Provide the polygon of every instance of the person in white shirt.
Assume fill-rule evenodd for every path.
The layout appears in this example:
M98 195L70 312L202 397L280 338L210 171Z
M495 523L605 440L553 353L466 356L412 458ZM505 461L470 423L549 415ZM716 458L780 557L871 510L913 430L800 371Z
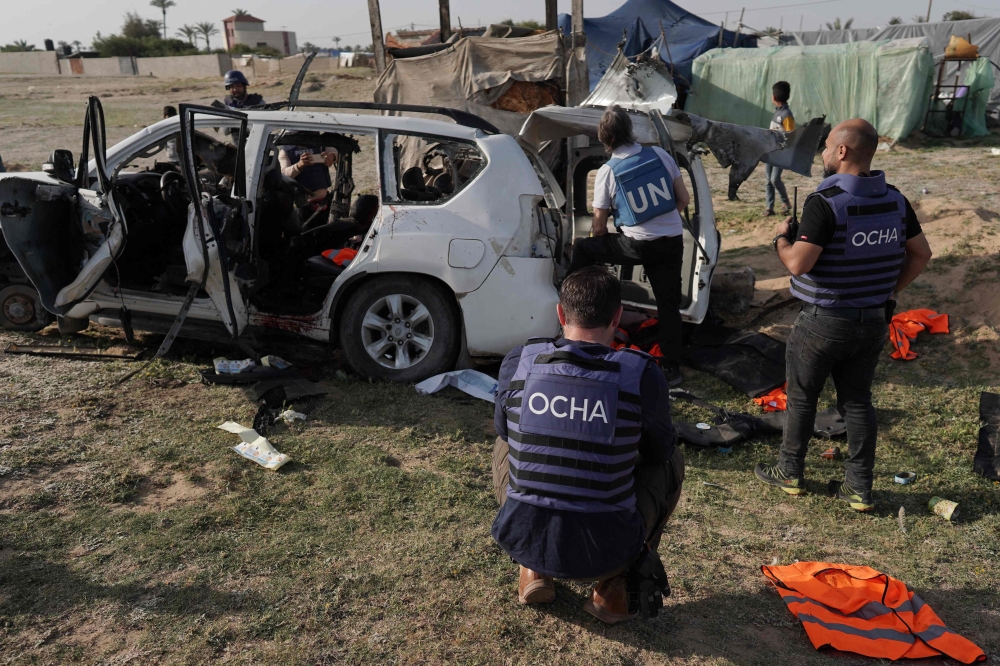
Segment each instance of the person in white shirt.
M594 188L592 237L576 240L569 272L595 264L641 264L652 289L658 306L658 342L661 355L660 364L671 387L681 384L680 359L682 324L680 315L683 245L681 212L690 202L690 196L675 162L668 153L658 147L643 147L635 141L629 114L617 104L605 110L598 128L598 138L612 156L598 172ZM608 233L608 220L613 213L619 233Z

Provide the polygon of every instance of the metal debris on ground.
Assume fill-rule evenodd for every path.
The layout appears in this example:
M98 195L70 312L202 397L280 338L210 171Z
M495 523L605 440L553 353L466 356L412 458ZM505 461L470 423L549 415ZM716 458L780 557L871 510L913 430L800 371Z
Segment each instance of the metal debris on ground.
M900 506L898 514L898 520L899 528L901 532L906 533L905 520L905 508L902 506Z
M255 401L265 400L270 405L281 405L285 403L305 398L326 395L327 391L317 384L309 380L294 377L292 378L270 379L258 382L251 389L251 398Z
M930 499L927 507L934 513L942 517L946 520L951 521L959 516L959 506L956 502L935 496Z
M267 469L276 470L291 460L288 456L277 451L267 439L254 430L245 427L235 422L228 421L217 428L239 435L243 441L232 449L241 455L253 461Z
M256 362L249 358L241 360L231 360L221 357L213 359L213 364L216 374L236 374L247 371L256 366Z
M4 349L5 354L20 354L38 356L48 356L78 359L113 360L137 360L142 354L144 350L130 354L122 353L115 353L93 347L86 347L55 345L19 345L11 342Z
M842 457L842 453L840 447L834 447L829 449L828 449L820 454L820 457L831 460L840 460Z

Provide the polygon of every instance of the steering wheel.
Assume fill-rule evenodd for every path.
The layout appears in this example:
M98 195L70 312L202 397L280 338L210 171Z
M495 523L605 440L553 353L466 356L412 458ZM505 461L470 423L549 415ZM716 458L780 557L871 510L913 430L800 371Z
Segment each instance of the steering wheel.
M185 178L179 173L172 171L167 171L160 177L160 191L161 197L166 205L174 215L184 216L189 202L184 187L186 184Z

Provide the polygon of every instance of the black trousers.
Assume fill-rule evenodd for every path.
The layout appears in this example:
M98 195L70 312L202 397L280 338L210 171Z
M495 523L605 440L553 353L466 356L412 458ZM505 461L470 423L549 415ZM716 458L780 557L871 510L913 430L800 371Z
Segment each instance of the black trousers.
M872 401L871 388L876 368L887 338L887 326L883 319L858 320L800 313L787 343L786 367L787 379L787 413L779 462L780 469L790 476L802 476L809 442L812 436L818 398L828 377L832 376L837 397L837 407L846 420L849 453L845 462L846 480L856 491L872 489L877 431L876 413Z
M609 233L601 236L577 239L574 246L570 272L589 266L602 263L619 264L641 264L652 289L658 308L658 341L663 358L661 362L665 366L679 364L682 340L682 322L679 310L682 298L681 287L681 272L683 260L683 235L657 238L652 240L634 240L622 234Z

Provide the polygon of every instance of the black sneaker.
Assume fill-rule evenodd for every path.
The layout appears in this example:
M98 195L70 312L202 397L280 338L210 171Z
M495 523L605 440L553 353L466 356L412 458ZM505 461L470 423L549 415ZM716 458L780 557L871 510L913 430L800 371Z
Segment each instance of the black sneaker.
M662 371L670 388L675 388L679 386L683 383L683 376L679 364L677 365L668 365L663 367Z
M763 463L758 463L754 471L757 478L771 485L778 487L790 495L797 495L806 494L806 490L804 477L793 478L784 473L777 465L767 465Z
M861 512L867 512L871 511L876 507L870 490L860 491L855 490L845 482L834 479L828 482L828 495L848 502L852 509Z

